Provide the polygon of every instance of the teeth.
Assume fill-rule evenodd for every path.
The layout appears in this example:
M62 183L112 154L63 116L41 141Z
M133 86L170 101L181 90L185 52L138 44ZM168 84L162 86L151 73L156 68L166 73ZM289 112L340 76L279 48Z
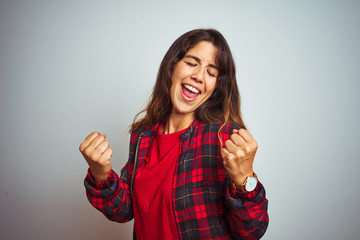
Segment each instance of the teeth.
M196 93L197 95L199 92L199 90L189 85L185 84L184 83L184 87L192 92Z

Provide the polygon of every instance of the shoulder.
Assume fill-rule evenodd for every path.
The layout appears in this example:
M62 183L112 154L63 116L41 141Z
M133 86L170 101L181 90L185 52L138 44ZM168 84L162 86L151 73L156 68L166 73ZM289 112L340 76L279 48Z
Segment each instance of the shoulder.
M216 124L210 123L204 123L204 128L205 132L209 132L217 135L215 136L223 143L229 139L232 134L234 129L239 129L242 127L237 123L232 123L229 122L225 123Z
M239 124L235 123L224 123L226 124L220 123L215 123L203 122L199 121L195 128L195 132L194 137L198 138L207 139L211 139L217 143L221 143L217 141L221 139L222 143L229 139L234 129L239 129L241 128Z
M225 123L227 124L223 124L221 132L224 133L229 133L231 134L234 129L239 129L242 127L237 123Z
M220 129L220 133L230 133L235 129L239 129L241 128L239 124L235 123L229 123L229 122L224 124L222 123L215 123L203 122L199 122L199 123L197 126L198 129L205 133L206 132L218 133Z
M158 124L154 126L150 126L148 125L141 126L134 131L131 132L131 137L130 142L133 143L137 143L138 139L143 136L145 135L149 135L147 134L156 131L154 130Z

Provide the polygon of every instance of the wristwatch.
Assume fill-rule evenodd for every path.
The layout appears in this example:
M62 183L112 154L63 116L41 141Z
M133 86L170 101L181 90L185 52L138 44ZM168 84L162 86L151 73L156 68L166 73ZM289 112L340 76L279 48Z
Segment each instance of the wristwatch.
M256 188L258 181L257 175L254 173L253 172L253 176L248 176L245 180L243 184L238 185L233 182L232 181L232 185L235 190L239 190L243 192L248 192L252 191Z

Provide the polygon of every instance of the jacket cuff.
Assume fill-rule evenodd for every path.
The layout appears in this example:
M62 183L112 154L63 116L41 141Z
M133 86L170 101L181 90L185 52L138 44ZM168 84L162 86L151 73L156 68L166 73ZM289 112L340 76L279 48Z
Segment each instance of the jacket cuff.
M101 182L97 182L94 178L91 173L90 169L89 167L87 175L85 179L86 182L91 186L96 189L101 190L108 188L115 179L117 177L114 171L112 169L107 178L107 179Z
M237 199L250 200L250 201L254 200L260 191L263 187L263 185L258 181L256 188L252 191L248 192L242 192L235 189L230 185L229 184L228 193L230 198Z

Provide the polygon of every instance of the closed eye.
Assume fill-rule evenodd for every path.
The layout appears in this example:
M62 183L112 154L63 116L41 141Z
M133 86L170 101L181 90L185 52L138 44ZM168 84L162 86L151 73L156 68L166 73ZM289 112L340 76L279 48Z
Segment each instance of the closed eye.
M212 77L215 77L215 74L214 74L208 70L207 69L208 74Z
M193 67L197 65L198 64L194 64L190 62L186 62L186 64Z

